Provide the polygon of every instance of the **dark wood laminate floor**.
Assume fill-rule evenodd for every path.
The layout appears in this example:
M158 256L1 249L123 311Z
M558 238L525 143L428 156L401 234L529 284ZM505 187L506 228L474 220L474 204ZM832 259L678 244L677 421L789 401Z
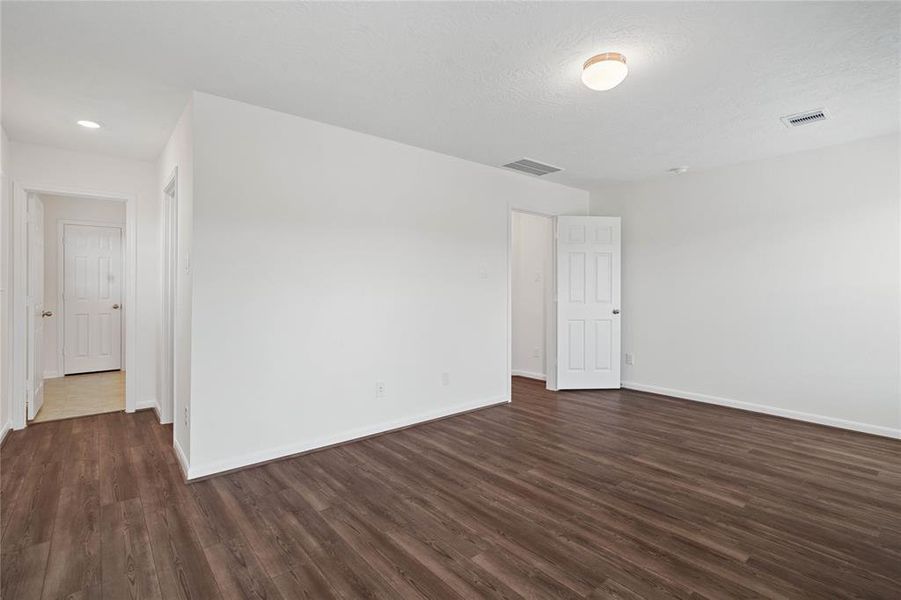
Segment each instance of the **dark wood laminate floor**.
M170 447L171 430L156 423L151 412L109 414L43 424L13 433L0 452L0 503L2 599L70 598L523 598L901 598L901 442L679 400L626 391L547 393L539 383L517 379L512 403L185 486Z

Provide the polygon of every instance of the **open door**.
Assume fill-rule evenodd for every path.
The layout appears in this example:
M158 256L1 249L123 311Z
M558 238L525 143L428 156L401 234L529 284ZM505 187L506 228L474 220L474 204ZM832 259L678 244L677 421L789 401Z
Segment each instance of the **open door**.
M620 317L621 221L620 217L557 217L557 389L604 389L619 388L621 384L621 328Z
M27 291L26 295L27 317L27 341L26 386L27 412L28 419L34 419L43 404L43 319L50 314L44 312L44 217L43 204L40 197L29 193L27 207Z

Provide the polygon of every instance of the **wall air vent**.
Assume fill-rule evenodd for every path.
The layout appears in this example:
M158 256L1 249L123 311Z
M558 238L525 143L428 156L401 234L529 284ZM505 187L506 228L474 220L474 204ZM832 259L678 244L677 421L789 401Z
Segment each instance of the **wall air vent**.
M781 120L786 127L797 127L813 123L822 121L827 119L829 115L826 109L816 109L782 117Z
M503 167L537 176L543 176L552 173L561 171L562 169L532 160L525 158L503 165Z

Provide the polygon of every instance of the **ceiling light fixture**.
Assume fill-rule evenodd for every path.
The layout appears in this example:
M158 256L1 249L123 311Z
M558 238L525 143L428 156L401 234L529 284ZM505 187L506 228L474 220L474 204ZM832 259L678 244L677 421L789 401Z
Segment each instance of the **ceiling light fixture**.
M93 121L87 120L80 120L76 123L83 127L91 129L97 129L102 126L98 123Z
M669 169L668 170L669 173L675 175L680 175L685 173L690 169L686 166L679 166L681 167L677 167Z
M607 52L591 57L584 63L581 77L583 82L588 88L598 91L605 91L614 88L624 80L628 73L625 56L616 52Z

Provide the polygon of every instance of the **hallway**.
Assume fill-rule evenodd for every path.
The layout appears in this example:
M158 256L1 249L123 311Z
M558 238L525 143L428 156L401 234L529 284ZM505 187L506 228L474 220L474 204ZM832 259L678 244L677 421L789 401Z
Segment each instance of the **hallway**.
M44 398L43 405L32 422L37 423L62 419L120 411L125 410L125 371L111 371L107 372L82 374L48 379L44 381Z

